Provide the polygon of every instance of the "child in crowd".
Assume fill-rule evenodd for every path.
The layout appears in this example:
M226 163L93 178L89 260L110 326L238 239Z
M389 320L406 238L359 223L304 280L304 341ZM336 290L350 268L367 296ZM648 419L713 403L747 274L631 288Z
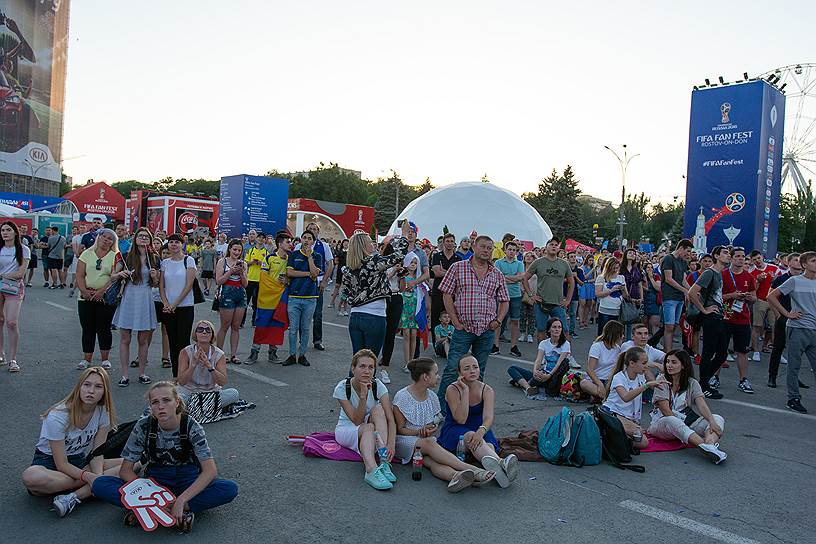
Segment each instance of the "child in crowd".
M415 287L407 288L406 283L416 280L421 271L418 271L419 263L419 258L412 252L405 257L405 267L407 274L403 284L401 281L403 303L401 316L399 326L402 330L404 360L403 371L408 373L407 361L411 360L415 352L417 337L418 326L415 315L418 302Z
M447 359L450 346L450 342L453 335L454 328L451 324L451 320L449 314L445 311L441 311L439 319L440 323L434 328L434 333L436 340L434 347L435 352L437 356Z
M175 385L166 381L160 381L150 386L147 396L151 414L141 418L134 427L122 452L123 460L118 477L103 476L93 479L92 487L94 495L108 503L122 507L120 488L125 484L139 478L134 466L144 455L147 460L144 476L169 489L177 497L170 512L181 532L189 532L192 528L195 513L231 502L237 496L238 486L234 481L216 478L217 469L202 426L186 413L185 406ZM127 509L124 519L125 526L135 526L138 522L133 512Z
M633 347L619 355L606 399L603 404L603 408L615 414L622 424L625 432L632 439L634 448L642 449L648 446L648 439L644 436L641 428L642 400L643 393L649 389L662 386L669 383L662 375L655 380L647 382L644 374L647 368L648 356L642 348Z
M458 361L459 378L446 388L445 399L447 404L444 424L440 433L439 442L442 447L451 452L456 452L460 436L463 440L466 450L475 458L480 460L484 468L494 473L495 480L502 488L506 488L519 475L518 459L512 454L501 460L498 455L499 443L490 428L493 422L494 412L495 394L492 388L479 380L480 368L477 359L471 355L466 355Z
M668 381L668 385L655 390L653 400L654 407L651 413L651 420L648 433L657 438L668 440L675 438L697 447L717 465L727 459L727 454L719 449L719 442L723 437L724 419L719 415L713 414L707 404L700 384L694 377L694 368L690 357L685 350L675 350L668 353L664 360L663 376Z
M562 364L568 364L567 360L570 355L571 347L564 330L563 325L559 318L552 317L548 321L546 327L546 333L548 337L539 343L535 362L532 371L522 367L514 365L510 366L507 371L511 378L510 384L523 389L529 398L534 397L539 394L539 388L544 386L550 379L555 370Z
M398 435L396 439L396 457L407 462L411 460L416 448L423 454L424 466L430 469L434 476L449 483L447 487L449 492L455 493L471 485L482 485L494 479L494 473L476 467L460 460L453 454L440 446L433 435L437 429L441 414L439 400L434 390L439 383L438 366L431 358L420 358L410 361L408 365L413 383L397 392L394 398L394 413Z
M205 295L209 296L214 277L214 268L216 256L216 252L214 248L212 240L206 239L200 252L201 270L201 276L203 284L203 290Z
M105 459L101 456L90 457L91 452L105 442L115 417L110 391L110 383L107 371L95 365L83 371L70 394L42 414L43 423L32 463L22 474L22 480L29 493L36 496L48 495L68 491L67 494L57 495L53 500L53 506L60 517L66 516L79 504L92 495L90 484L95 476L117 473L123 459Z
M392 489L396 479L391 469L390 462L395 453L396 428L391 401L386 386L375 377L377 357L371 350L362 349L353 355L351 365L352 376L339 381L333 392L333 397L339 401L340 407L338 423L335 429L335 439L337 443L360 454L365 465L365 482L378 490ZM379 465L375 459L375 454L379 456ZM364 396L366 401L360 402Z
M615 320L606 322L603 328L602 333L590 347L586 369L587 378L580 381L580 389L592 396L595 402L601 402L606 395L606 386L611 376L621 349L620 345L624 337L625 330L623 324Z

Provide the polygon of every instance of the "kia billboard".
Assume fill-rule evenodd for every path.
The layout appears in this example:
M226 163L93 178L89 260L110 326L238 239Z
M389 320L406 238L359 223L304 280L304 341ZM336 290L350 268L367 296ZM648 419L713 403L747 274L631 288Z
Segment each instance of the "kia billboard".
M61 179L60 163L64 106L69 0L3 0L0 4L0 171L8 173L45 179L59 183ZM54 195L58 188L55 184Z

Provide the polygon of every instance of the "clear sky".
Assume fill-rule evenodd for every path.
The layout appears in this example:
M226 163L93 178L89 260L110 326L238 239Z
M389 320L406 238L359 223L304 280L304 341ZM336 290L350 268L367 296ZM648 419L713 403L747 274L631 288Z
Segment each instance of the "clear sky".
M725 1L651 2L432 1L392 2L385 1L141 0L137 2L72 0L64 150L64 169L78 184L87 180L156 180L166 176L215 179L229 174L303 170L331 160L373 179L395 169L412 185L429 178L437 185L479 179L485 172L493 182L519 193L534 190L541 177L572 163L585 193L616 201L621 197L618 161L602 146L619 147L624 143L640 155L630 165L626 192L644 192L663 201L684 193L691 86L721 75L730 81L780 66L815 60L816 2Z

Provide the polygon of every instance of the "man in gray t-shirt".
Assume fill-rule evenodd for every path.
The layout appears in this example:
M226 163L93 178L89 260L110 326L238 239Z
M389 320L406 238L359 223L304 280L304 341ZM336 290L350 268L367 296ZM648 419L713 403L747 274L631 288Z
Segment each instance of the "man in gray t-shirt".
M812 369L816 374L816 252L809 251L801 254L800 263L805 272L801 275L791 277L776 289L771 290L767 298L769 305L781 315L787 318L787 343L788 357L787 380L788 408L799 413L808 413L801 403L799 389L799 372L803 355L807 356ZM780 294L789 295L791 302L791 311L786 310L779 301Z
M65 288L65 274L63 267L66 243L65 237L60 234L56 227L51 227L52 234L47 238L47 248L43 250L44 258L47 251L48 266L51 282L50 289Z

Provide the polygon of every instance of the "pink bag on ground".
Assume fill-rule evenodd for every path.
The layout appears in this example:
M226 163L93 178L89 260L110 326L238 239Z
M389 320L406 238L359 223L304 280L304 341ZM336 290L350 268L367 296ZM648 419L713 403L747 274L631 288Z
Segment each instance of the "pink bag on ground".
M325 458L337 461L344 461L363 462L359 454L351 450L340 445L336 442L334 433L323 432L308 434L303 443L303 454L308 457L314 457Z

